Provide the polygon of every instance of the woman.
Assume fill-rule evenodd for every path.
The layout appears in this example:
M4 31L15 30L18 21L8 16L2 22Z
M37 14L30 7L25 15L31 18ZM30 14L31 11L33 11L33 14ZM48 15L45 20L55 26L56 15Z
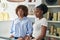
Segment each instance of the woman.
M40 4L40 5L36 7L34 13L35 11L35 15L37 19L34 24L33 27L33 32L32 37L33 35L33 40L43 40L44 36L45 38L47 27L47 22L46 18L43 17L44 14L48 11L48 7L44 4Z
M33 30L31 29L33 29L32 24L32 23L28 17L27 19L28 12L28 8L27 7L23 5L19 5L18 7L17 5L16 11L16 15L19 17L15 19L12 24L11 30L10 34L11 32L11 34L10 38L14 38L14 40L29 40L30 39L30 35L31 35Z

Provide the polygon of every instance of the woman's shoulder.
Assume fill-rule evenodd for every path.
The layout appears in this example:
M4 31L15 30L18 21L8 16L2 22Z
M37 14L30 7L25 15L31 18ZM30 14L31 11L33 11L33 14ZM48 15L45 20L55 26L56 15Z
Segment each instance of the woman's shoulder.
M42 18L43 21L47 21L47 19L46 18Z
M19 18L15 18L14 20L13 18L13 21L17 21L18 19Z
M12 22L17 23L18 22L18 18L16 18L12 20Z
M42 23L47 23L47 19L45 18L43 18L39 21Z
M27 21L33 22L32 21L31 19L27 17Z

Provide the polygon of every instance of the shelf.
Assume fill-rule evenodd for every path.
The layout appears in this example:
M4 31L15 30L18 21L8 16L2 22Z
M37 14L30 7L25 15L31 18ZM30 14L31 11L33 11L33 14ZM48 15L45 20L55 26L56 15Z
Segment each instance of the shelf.
M35 15L28 15L27 17L35 18Z
M5 21L0 21L1 22L9 22L13 20L7 20Z
M35 5L37 3L33 2L29 2L28 5Z
M15 19L11 19L7 20L0 20L0 22L6 22L13 21ZM27 17L31 18L35 18L35 15L28 15Z
M45 36L47 37L56 38L60 39L60 36L48 35Z
M0 20L0 22L6 22L13 21L15 19L11 19L7 20Z
M54 8L59 7L60 7L60 5L55 5L53 6L48 6L48 8L51 8L56 7Z
M60 23L60 21L48 21L48 22L59 23Z

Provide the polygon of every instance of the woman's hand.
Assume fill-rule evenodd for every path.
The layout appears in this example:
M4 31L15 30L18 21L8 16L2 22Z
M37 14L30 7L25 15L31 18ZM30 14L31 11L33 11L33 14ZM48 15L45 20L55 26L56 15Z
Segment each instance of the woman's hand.
M31 40L37 40L35 38Z
M23 38L19 38L16 40L23 40Z
M12 36L11 34L10 38L14 38L13 34Z
M30 40L30 36L25 36L25 40Z

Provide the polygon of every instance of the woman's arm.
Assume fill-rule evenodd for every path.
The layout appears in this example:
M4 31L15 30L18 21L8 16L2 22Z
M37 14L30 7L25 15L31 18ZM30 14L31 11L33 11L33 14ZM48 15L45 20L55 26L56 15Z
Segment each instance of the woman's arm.
M44 38L46 34L47 27L42 25L41 29L41 33L37 38L36 40L40 40Z
M27 35L31 36L33 31L32 21L31 23L30 19L27 24Z
M27 33L25 38L27 39L25 40L29 40L31 36L33 31L32 22L29 20L27 24Z

